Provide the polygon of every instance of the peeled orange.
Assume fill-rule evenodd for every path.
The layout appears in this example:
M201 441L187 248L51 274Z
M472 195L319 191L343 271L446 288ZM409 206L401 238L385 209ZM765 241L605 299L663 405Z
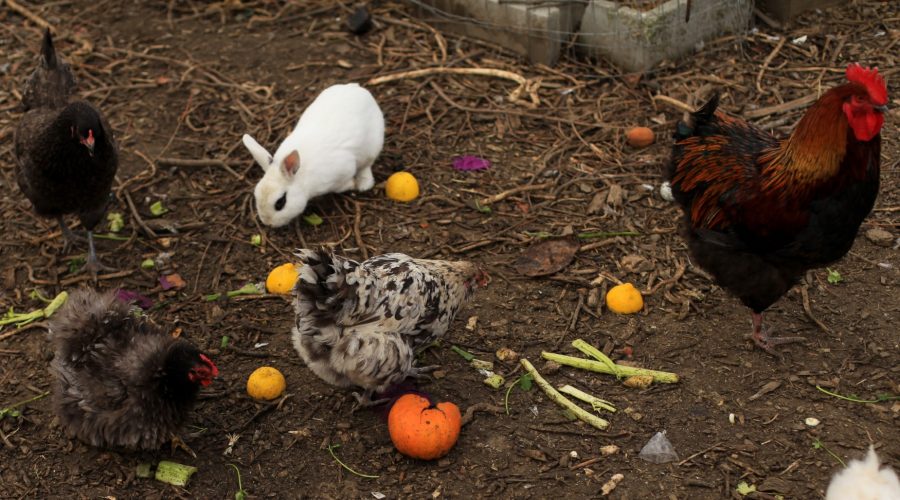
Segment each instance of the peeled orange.
M641 293L630 283L624 283L609 290L606 296L606 304L609 310L615 313L622 314L632 314L640 311L643 307L643 299Z
M278 294L287 294L291 292L298 278L298 271L293 263L286 263L275 268L270 272L266 280L266 288L269 293Z
M263 366L252 372L247 381L247 393L255 399L262 400L271 400L280 396L284 391L286 387L286 382L282 373L275 368L267 366Z
M414 176L407 172L396 172L387 179L385 187L386 196L394 201L407 202L414 200L419 194L419 186L418 182Z

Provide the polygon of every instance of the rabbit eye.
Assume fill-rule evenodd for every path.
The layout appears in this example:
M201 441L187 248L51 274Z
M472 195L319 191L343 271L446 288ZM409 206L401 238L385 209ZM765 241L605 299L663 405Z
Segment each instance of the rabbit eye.
M277 200L274 206L275 210L279 211L283 209L286 203L286 193L285 193Z

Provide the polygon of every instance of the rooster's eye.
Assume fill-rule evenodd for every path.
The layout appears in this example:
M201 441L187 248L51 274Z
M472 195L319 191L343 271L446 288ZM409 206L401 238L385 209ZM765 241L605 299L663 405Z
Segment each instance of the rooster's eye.
M286 203L286 193L285 193L277 200L274 206L275 210L279 211L283 209Z

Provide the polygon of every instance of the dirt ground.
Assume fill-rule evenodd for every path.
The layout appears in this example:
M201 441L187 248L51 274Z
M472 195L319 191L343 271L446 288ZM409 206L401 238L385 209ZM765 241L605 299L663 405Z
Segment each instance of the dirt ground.
M595 497L614 473L625 475L611 498L738 498L738 482L757 487L747 498L821 498L838 461L861 456L871 442L885 461L900 469L900 334L900 261L896 246L877 246L861 234L876 227L898 236L900 135L898 110L888 114L883 132L882 189L851 253L833 267L843 281L829 284L826 270L817 270L770 309L767 322L782 333L803 335L806 344L785 346L781 361L751 346L748 311L691 265L678 230L679 212L657 194L678 110L652 98L659 93L693 105L715 87L724 91L723 109L786 133L807 107L786 104L841 82L846 63L856 61L881 67L896 100L900 15L898 2L864 1L803 16L782 28L761 23L749 33L712 40L698 53L639 75L624 75L607 63L569 55L555 68L531 66L497 47L440 33L420 22L403 2L375 2L375 29L359 38L342 28L350 4L331 1L158 2L74 0L45 3L30 10L59 29L58 49L75 65L82 95L103 109L117 134L122 159L111 210L125 216L120 238L99 241L100 257L117 268L97 285L138 291L154 299L153 319L173 326L214 356L222 375L204 391L184 435L198 458L179 452L132 453L94 449L64 437L46 397L0 420L0 498L232 498L238 488L233 463L250 497L293 498L506 498ZM284 298L267 296L207 302L203 296L261 281L293 248L330 243L352 258L391 251L480 262L494 278L462 311L444 342L424 355L443 372L422 390L462 407L502 407L506 390L494 390L449 347L454 344L494 364L511 381L519 376L515 364L495 360L496 349L510 347L542 369L541 350L577 355L570 341L582 338L620 360L630 348L634 363L680 374L679 384L629 390L613 377L566 368L545 375L555 385L569 383L612 402L618 409L605 432L569 420L539 389L510 391L509 414L479 411L465 428L453 452L432 464L404 458L392 448L383 414L351 411L353 400L347 391L331 388L306 369L290 345L291 306ZM445 74L368 84L387 116L386 148L374 168L379 184L395 171L408 169L420 180L423 196L408 205L387 201L380 184L370 192L324 196L306 209L325 221L316 227L302 220L279 230L259 225L251 189L262 173L239 142L245 131L273 149L314 96L327 85L437 66L503 69L538 83L533 97L508 98L519 84L507 78ZM1 308L23 311L41 307L32 290L49 296L87 283L77 268L84 249L64 250L56 224L36 217L14 182L12 140L23 81L34 67L41 29L4 5L0 10L0 169L4 184L0 217ZM42 324L14 334L14 326L0 331L0 407L27 400L50 389L49 352ZM523 278L512 264L542 236L627 231L638 236L585 237L574 261L561 272L542 278ZM247 374L264 363L285 373L289 396L276 404L257 404L244 393ZM617 316L596 305L614 279L632 282L645 293L646 308L635 316ZM135 477L135 466L165 458L199 468L186 489ZM654 433L665 429L681 460L662 465L643 462L637 454ZM625 128L646 124L658 133L657 143L640 151L623 144ZM187 284L182 289L162 291L157 270L140 269L145 258L163 260L162 272L177 272ZM474 154L494 162L488 171L454 171L451 159ZM869 401L885 395L896 398L866 403L839 400L816 387ZM159 200L170 212L154 218L149 206ZM327 449L336 444L336 456L365 479L341 467ZM621 450L605 457L599 449L612 443ZM178 160L211 160L177 167Z

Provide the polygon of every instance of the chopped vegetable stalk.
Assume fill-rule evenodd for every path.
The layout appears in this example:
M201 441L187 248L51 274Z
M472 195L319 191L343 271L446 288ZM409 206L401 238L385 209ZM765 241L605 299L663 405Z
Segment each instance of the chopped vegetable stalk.
M230 291L226 292L226 296L229 298L242 295L255 295L262 294L262 287L257 283L250 283L237 290ZM221 293L215 293L213 294L207 295L203 298L207 301L215 301L221 297Z
M155 475L156 480L169 484L182 487L186 486L191 476L197 471L196 467L181 464L165 460L158 463Z
M528 360L523 358L519 362L527 372L531 374L536 384L556 403L575 414L577 418L599 429L603 430L607 428L609 424L607 421L588 412L581 408L561 394L540 375L532 364Z
M136 466L135 471L135 475L140 478L149 478L153 476L151 463L141 463Z
M468 362L470 362L475 359L475 356L468 352L456 346L451 346L451 350L452 350L459 355Z
M486 378L483 382L487 385L495 389L497 389L501 387L505 381L504 376L494 373Z
M40 319L48 318L67 301L68 295L66 291L61 291L45 308L35 310L28 313L15 313L12 307L0 321L0 326L15 323L17 327L21 327Z
M581 339L577 339L572 342L572 346L579 350L583 353L605 364L613 370L617 377L621 377L618 371L615 371L617 367L616 363L607 356L601 351Z
M677 383L680 377L674 373L633 367L615 364L611 367L605 363L569 356L548 352L542 352L542 357L560 364L586 370L618 376L648 375L652 376L654 381L664 383Z
M615 412L616 408L609 402L582 391L570 385L565 385L559 388L559 392L572 396L591 405L594 410L597 411L601 409L611 412Z

